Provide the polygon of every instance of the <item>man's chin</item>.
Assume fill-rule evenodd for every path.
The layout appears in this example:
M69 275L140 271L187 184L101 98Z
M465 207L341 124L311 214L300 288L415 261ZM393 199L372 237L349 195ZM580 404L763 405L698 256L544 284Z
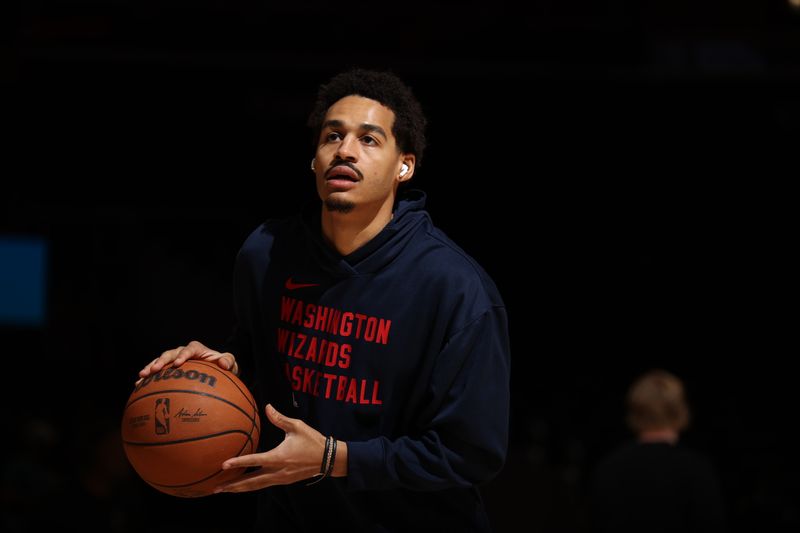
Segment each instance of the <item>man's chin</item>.
M329 197L323 201L326 208L329 212L336 212L344 214L351 212L355 207L355 203L346 200Z

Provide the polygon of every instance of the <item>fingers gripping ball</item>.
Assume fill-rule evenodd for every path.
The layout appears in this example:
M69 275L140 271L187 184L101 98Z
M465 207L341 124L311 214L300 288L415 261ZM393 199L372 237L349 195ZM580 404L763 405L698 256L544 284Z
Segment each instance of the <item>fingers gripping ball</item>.
M220 368L217 364L190 359L178 368L166 368L144 379L136 386L125 407L122 423L122 436L126 455L132 466L142 479L160 491L179 497L197 497L211 494L214 488L240 476L245 469L222 470L221 465L227 459L256 452L260 433L260 421L255 401L246 386L233 374Z

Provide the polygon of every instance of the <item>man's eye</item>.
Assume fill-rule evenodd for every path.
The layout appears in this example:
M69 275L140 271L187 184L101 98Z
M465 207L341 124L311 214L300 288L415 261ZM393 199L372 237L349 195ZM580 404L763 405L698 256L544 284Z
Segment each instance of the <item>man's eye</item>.
M329 141L334 141L340 139L340 137L339 133L335 132L331 132L326 135L326 140Z
M362 136L362 141L369 145L377 143L376 142L376 141L373 137L369 136L364 136L363 138Z

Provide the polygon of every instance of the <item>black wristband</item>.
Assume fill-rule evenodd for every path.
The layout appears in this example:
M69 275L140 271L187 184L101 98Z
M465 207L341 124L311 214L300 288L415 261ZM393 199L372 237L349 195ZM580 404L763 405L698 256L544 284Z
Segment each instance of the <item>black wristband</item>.
M324 476L327 469L328 458L330 453L331 443L331 437L326 437L325 447L323 455L319 474L320 473Z
M332 447L330 459L328 463L326 472L324 477L329 477L333 471L336 454L337 446L337 441L334 437L330 437L333 442Z
M335 449L335 441L331 436L326 437L325 448L323 454L320 472L314 475L314 481L307 483L306 487L307 486L317 483L326 477L329 470L329 464L331 455L331 451L332 445Z

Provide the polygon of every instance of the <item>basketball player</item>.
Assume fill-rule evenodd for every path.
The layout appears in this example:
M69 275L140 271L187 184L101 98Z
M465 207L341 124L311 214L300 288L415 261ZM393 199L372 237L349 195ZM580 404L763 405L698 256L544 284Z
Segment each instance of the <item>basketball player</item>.
M505 459L509 411L509 344L505 306L493 282L476 262L433 225L425 207L425 193L413 190L398 194L420 165L425 145L425 117L409 88L393 74L355 69L338 75L321 87L308 123L314 134L316 152L311 164L320 200L290 219L266 221L249 236L238 254L235 271L236 332L227 351L215 351L196 341L163 353L140 372L142 378L172 362L178 365L193 357L217 362L221 367L242 373L263 405L268 419L259 453L230 459L222 467L253 467L257 469L217 490L226 492L259 491L259 520L271 531L408 531L413 528L482 531L491 530L477 487L497 474Z

